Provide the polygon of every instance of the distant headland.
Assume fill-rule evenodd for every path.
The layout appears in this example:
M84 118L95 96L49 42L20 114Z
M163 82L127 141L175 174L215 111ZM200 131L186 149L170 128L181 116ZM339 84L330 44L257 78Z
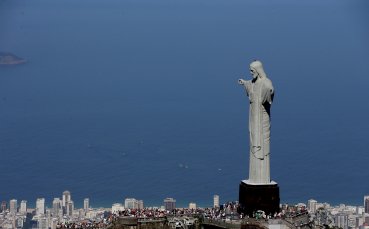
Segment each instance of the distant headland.
M15 55L11 53L7 52L0 52L0 65L15 65L22 64L27 62L28 61Z

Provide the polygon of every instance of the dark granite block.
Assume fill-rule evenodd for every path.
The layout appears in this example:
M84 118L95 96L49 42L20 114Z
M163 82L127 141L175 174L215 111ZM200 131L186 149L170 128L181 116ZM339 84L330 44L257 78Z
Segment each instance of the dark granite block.
M239 201L240 205L239 212L252 217L254 212L258 210L264 211L267 215L277 213L279 212L279 205L280 201L279 192L279 187L277 183L257 185L249 184L241 181L239 192Z

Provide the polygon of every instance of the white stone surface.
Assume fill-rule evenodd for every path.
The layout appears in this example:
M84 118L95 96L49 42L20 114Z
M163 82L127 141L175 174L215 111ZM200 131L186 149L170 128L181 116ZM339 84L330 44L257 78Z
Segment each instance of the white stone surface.
M263 69L262 63L259 61L255 61L250 64L250 69L253 79L251 80L247 80L239 79L239 84L243 85L250 102L249 111L249 124L250 146L249 182L253 184L270 184L270 110L274 94L274 89L271 81L267 77Z
M252 182L249 180L242 180L243 183L250 185L274 185L278 183L274 181L272 181L265 183L260 183Z

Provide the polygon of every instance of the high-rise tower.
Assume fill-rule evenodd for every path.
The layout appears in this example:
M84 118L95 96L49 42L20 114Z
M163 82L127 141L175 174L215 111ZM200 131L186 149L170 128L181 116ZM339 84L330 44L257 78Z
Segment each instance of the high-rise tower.
M1 206L1 212L5 212L7 209L7 202L6 201L2 201Z
M214 195L213 198L213 207L215 208L219 208L220 207L219 202L219 195Z
M53 202L52 203L52 214L57 217L57 215L58 217L62 209L61 204L61 200L58 198L54 198Z
M10 209L10 213L15 214L17 213L17 201L16 199L12 199L12 201L11 199L9 203Z
M73 215L74 207L74 202L71 200L67 202L66 211L66 215L71 216Z
M87 212L89 208L89 198L85 198L84 201L84 208L85 212Z
M19 212L24 214L27 213L27 201L26 200L22 200L20 206Z
M365 196L364 197L364 211L365 213L369 213L369 195Z
M165 199L164 200L164 205L166 210L171 211L175 209L176 207L176 200L172 198L167 198Z
M71 201L71 193L67 190L63 192L62 199L62 206L65 207L67 206L67 202Z
M38 198L36 201L36 215L44 215L45 213L45 199L43 198Z
M308 207L307 205L309 213L315 213L317 208L317 201L312 199L308 200Z

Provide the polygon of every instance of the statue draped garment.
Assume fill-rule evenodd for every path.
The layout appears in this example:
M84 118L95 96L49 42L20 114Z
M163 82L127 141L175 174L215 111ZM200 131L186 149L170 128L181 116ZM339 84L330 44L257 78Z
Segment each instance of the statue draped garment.
M263 77L256 80L246 81L244 85L250 102L249 111L249 124L250 146L249 182L257 184L269 184L270 182L270 109L274 94L272 83L267 77Z

